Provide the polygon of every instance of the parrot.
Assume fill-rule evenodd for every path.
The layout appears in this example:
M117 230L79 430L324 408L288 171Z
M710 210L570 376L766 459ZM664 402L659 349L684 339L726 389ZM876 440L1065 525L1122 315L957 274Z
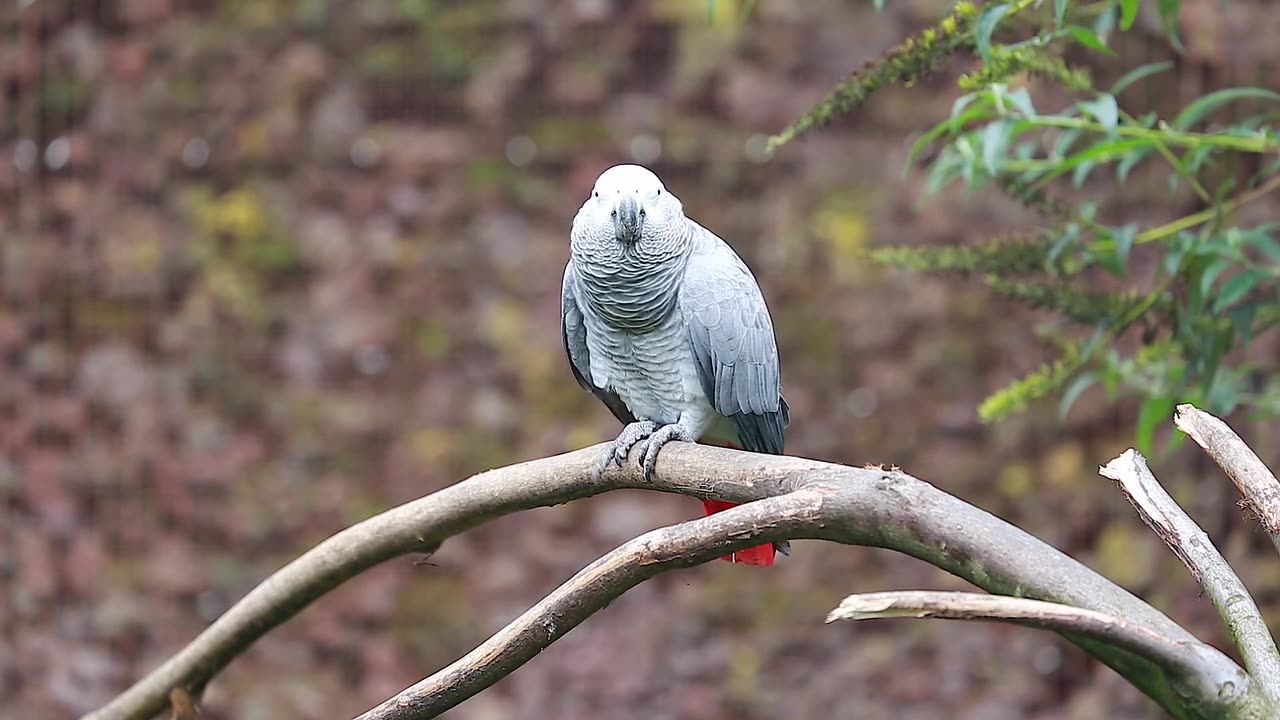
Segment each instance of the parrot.
M562 288L562 339L572 373L579 385L600 400L624 426L595 466L597 477L613 464L620 468L632 449L639 447L639 463L646 480L652 480L658 453L667 442L678 441L726 445L757 453L782 454L790 410L781 393L780 362L772 321L760 287L746 264L723 239L686 216L681 202L652 171L639 165L623 164L604 170L573 220ZM753 565L773 566L776 552L789 554L786 542L752 547L721 559ZM733 507L732 503L703 499L706 516Z

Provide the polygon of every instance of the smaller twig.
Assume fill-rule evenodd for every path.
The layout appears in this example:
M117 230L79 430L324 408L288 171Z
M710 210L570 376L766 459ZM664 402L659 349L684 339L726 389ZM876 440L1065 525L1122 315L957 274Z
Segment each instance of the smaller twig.
M1170 145L1192 148L1208 146L1241 152L1264 154L1280 154L1280 142L1262 134L1247 136L1177 130L1169 127L1151 128L1123 124L1110 128L1098 122L1079 117L1037 115L1023 118L1031 125L1039 127L1051 127L1082 130L1101 134L1105 133L1122 137L1134 137L1146 140L1157 139Z
M172 710L170 720L198 720L202 717L197 704L197 700L185 687L175 687L169 691L170 706Z
M1174 419L1175 425L1200 445L1225 472L1241 493L1248 507L1261 523L1276 547L1280 550L1280 483L1254 451L1222 420L1190 404L1182 404L1177 407Z
M1215 202L1213 198L1198 180L1194 173L1190 172L1186 166L1169 148L1160 138L1152 138L1152 145L1155 149L1173 168L1182 179L1187 182L1199 198L1207 205L1211 205ZM1132 124L1138 124L1139 121L1130 114L1122 110L1120 114L1125 121Z
M1216 206L1182 217L1157 227L1149 229L1137 235L1134 240L1136 245L1161 240L1229 213L1275 190L1280 188L1280 176L1276 176L1254 189L1245 192Z
M1118 617L1090 610L1038 600L966 592L894 591L850 595L828 614L826 622L906 617L1005 622L1024 626L1087 637L1131 652L1146 658L1168 671L1170 676L1209 690L1212 697L1223 691L1234 692L1247 679L1237 665L1219 651L1202 643L1178 641Z
M1195 523L1158 482L1141 454L1131 448L1099 469L1100 474L1115 481L1142 519L1175 553L1196 579L1226 624L1249 672L1273 700L1280 700L1280 654L1255 602L1242 582L1202 529Z
M748 503L714 515L649 532L631 540L593 562L465 656L360 715L356 720L417 720L436 717L511 673L590 616L642 581L667 570L708 562L759 542L790 539L821 520L824 495L812 490L801 490Z

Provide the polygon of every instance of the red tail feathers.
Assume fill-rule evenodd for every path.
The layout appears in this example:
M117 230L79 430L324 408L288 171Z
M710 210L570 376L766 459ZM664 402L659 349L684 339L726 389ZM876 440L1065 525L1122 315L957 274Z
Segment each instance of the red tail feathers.
M773 544L765 544L744 549L723 557L721 559L730 562L734 562L757 566L771 566L775 564L776 548ZM716 500L702 499L706 516L734 507L737 504ZM732 449L742 449L737 445L731 442L718 441L710 441L705 443Z
M776 548L771 544L764 544L744 549L720 558L726 561L758 566L772 566L775 562ZM705 515L710 515L736 506L736 504L717 500L703 499Z

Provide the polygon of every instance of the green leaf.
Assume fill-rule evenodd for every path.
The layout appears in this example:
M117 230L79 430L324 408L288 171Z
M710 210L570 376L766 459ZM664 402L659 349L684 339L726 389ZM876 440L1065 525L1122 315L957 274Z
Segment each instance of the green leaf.
M1096 119L1108 132L1112 132L1117 126L1119 118L1119 112L1118 105L1113 95L1101 94L1093 101L1081 101L1078 105L1083 111Z
M1201 275L1198 287L1201 297L1208 298L1212 287L1221 273L1231 266L1235 264L1231 259L1223 258L1215 261L1206 267Z
M1166 243L1167 250L1162 261L1162 267L1166 275L1176 276L1181 268L1186 257L1186 249L1180 245L1176 245L1172 243Z
M1211 258L1225 258L1229 260L1240 262L1245 259L1237 244L1232 241L1232 234L1229 232L1225 234L1217 233L1211 233L1201 238L1194 248L1194 254L1200 257Z
M1069 34L1080 44L1090 49L1114 56L1115 54L1095 33L1087 28L1077 25L1070 25L1063 29Z
M989 124L982 133L982 152L984 166L988 173L994 176L998 174L1006 154L1009 138L1010 122L1003 120Z
M1025 117L1032 118L1036 117L1037 114L1028 91L1025 87L1004 94L1004 97L1010 105Z
M1110 247L1101 246L1098 260L1106 270L1123 279L1127 273L1127 262L1137 231L1137 226L1131 224L1117 229L1103 228L1099 230L1102 241L1110 241Z
M1155 431L1158 426L1171 420L1175 402L1173 397L1169 395L1146 398L1141 406L1138 415L1136 435L1136 444L1140 452L1149 457L1154 455L1153 444Z
M1082 133L1079 129L1069 129L1062 132L1050 156L1060 158L1067 156L1075 142L1080 138Z
M1071 408L1079 397L1090 387L1096 383L1098 379L1094 373L1086 373L1077 377L1067 386L1060 399L1058 407L1058 420L1065 420Z
M1093 221L1096 216L1098 204L1097 201L1091 200L1081 202L1077 208L1077 212L1081 218L1087 221Z
M1170 125L1176 130L1185 130L1198 122L1206 115L1221 106L1234 101L1248 99L1260 99L1280 102L1280 93L1261 88L1251 87L1229 88L1204 95L1183 109Z
M1171 69L1175 66L1171 60L1161 62L1145 64L1123 75L1109 90L1110 94L1117 95L1134 83L1149 76Z
M949 114L949 121L953 123L957 121L961 114L971 103L980 98L985 100L989 97L987 93L983 92L972 92L964 95L958 98L953 102L951 110Z
M975 26L975 42L982 58L985 63L991 63L990 44L990 39L998 23L1009 10L1009 5L1004 3L997 5L985 7Z
M943 135L956 132L971 122L989 117L991 113L991 106L989 102L984 102L966 110L966 107L981 95L985 98L987 93L964 95L954 103L951 118L937 125L926 133L913 144L907 160L907 169L926 148Z
M1187 171L1192 174L1198 174L1204 165L1210 158L1214 151L1214 147L1207 145L1202 145L1191 149L1183 156L1182 161L1183 165ZM1226 197L1223 189L1219 187L1218 194L1222 197Z
M1183 0L1157 0L1157 9L1167 36L1175 50L1180 53L1184 52L1178 31L1178 17Z
M1139 0L1120 0L1122 14L1120 22L1120 28L1125 31L1129 30L1136 19L1140 3Z
M1105 38L1114 30L1116 22L1117 12L1117 4L1113 1L1105 4L1101 12L1098 13L1094 21L1092 31L1099 37Z
M1213 304L1213 313L1218 313L1247 295L1260 281L1269 276L1267 272L1257 269L1249 269L1234 275L1224 283L1218 296Z
M1129 224L1118 229L1114 236L1115 247L1114 254L1122 278L1126 273L1127 263L1137 232L1137 224Z
M1095 327L1093 332L1088 340L1081 346L1080 353L1081 357L1088 358L1092 357L1094 351L1102 341L1109 338L1109 326L1107 321L1100 321Z
M1115 400L1117 397L1119 382L1119 374L1117 369L1114 364L1116 358L1112 358L1102 374L1102 378L1106 395L1109 400Z
M1242 344L1246 345L1253 339L1253 323L1257 308L1256 303L1247 303L1231 309L1228 314Z
M1244 241L1249 245L1255 248L1274 263L1280 264L1280 242L1271 236L1269 230L1276 226L1266 226L1253 229L1244 233Z
M1089 174L1096 165L1096 161L1090 160L1075 165L1072 175L1072 181L1073 187L1078 188L1082 187Z
M1055 17L1055 26L1060 28L1064 21L1068 4L1067 0L1055 0L1054 19Z
M967 159L954 150L953 146L946 146L938 157L929 167L923 192L924 196L930 196L955 179L962 169L970 165Z
M1044 176L1044 181L1060 176L1084 164L1092 165L1101 162L1108 162L1128 156L1129 151L1147 146L1150 141L1143 138L1131 138L1110 142L1104 142L1072 155L1065 158Z
M1072 224L1056 239L1052 245L1046 258L1046 264L1051 268L1055 266L1057 260L1066 249L1070 245L1079 238L1079 229L1077 225Z
M1220 410L1215 403L1215 399L1221 396L1221 386L1226 383L1222 382L1224 373L1219 372L1221 356L1215 345L1215 351L1202 354L1193 359L1193 364L1197 363L1203 367L1192 367L1193 372L1198 372L1201 378L1199 393L1203 403L1202 407L1208 412L1220 414Z
M1122 182L1127 178L1130 173L1137 165L1148 157L1153 150L1153 146L1140 148L1123 159L1117 167L1117 178Z

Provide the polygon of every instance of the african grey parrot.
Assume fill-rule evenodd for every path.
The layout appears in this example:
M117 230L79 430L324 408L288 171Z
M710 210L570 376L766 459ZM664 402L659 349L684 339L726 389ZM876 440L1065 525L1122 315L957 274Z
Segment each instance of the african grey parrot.
M640 463L646 478L651 478L659 451L669 441L721 440L754 452L782 454L789 409L781 395L779 358L770 316L757 281L728 243L684 215L682 204L651 171L636 165L618 165L603 172L572 223L570 257L562 283L562 326L564 345L577 383L600 399L625 426L602 458L596 472L624 462L633 446L641 444ZM773 565L774 547L766 545L747 549L725 559L759 565ZM732 506L726 502L703 500L707 515Z

